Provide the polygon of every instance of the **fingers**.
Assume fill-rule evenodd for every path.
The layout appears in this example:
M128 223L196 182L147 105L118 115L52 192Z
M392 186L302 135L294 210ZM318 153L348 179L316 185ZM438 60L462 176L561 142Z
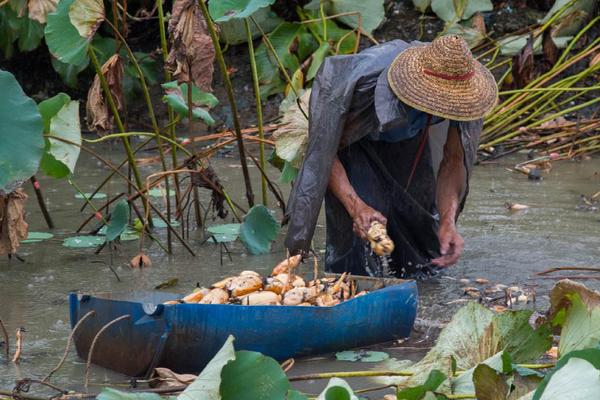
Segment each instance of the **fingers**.
M449 267L456 264L461 256L464 245L464 241L459 234L454 234L456 235L451 236L451 239L442 239L440 247L441 256L431 261L434 265L441 267Z
M372 216L371 217L371 223L375 221L379 222L385 226L386 224L387 226L387 220L382 214L378 212L374 212Z

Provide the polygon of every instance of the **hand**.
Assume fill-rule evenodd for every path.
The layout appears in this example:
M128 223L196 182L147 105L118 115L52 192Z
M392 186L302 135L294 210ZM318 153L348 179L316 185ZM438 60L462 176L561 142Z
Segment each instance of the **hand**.
M387 219L379 212L372 208L366 204L361 202L362 203L356 206L351 214L351 218L353 219L353 229L356 234L362 239L367 240L367 234L373 222L377 221L385 226L387 223Z
M438 235L440 243L440 252L441 256L431 261L436 266L443 267L448 267L454 265L459 259L463 249L464 241L460 234L457 232L455 224L453 220L450 221L442 222L439 229Z

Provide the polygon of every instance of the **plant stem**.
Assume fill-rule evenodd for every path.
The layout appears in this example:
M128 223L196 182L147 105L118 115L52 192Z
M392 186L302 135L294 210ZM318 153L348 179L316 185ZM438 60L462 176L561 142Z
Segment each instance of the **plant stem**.
M168 57L168 49L166 37L163 4L163 0L156 0L156 7L158 11L160 41L161 45L161 51L163 59L165 81L171 81L171 73L166 69L166 64ZM176 168L177 162L177 149L174 144L176 141L175 124L173 124L174 118L174 112L171 106L167 103L167 109L169 125L168 133L171 139L171 155L172 169ZM180 208L180 202L181 196L177 173L173 177L173 179L175 188L176 212L179 212ZM171 239L169 230L168 244L170 248ZM168 177L166 181L168 182Z
M256 111L257 115L258 135L261 140L265 139L264 138L263 121L263 117L261 100L259 82L256 62L253 45L252 35L247 17L244 20L247 35L249 56L250 60L255 95ZM259 154L260 166L264 172L265 169L265 154L264 143L261 141L259 144ZM267 183L265 177L261 176L261 184L263 205L267 206Z
M99 79L116 124L120 132L124 133L125 129L121 120L116 104L104 75L102 71L94 50L92 46L88 44L88 53L93 66ZM133 172L136 185L136 190L141 190L143 184L140 173L135 160L130 144L126 137L121 139L127 155L129 164ZM142 200L144 205L144 209L148 209L148 200L144 197Z
M198 0L199 4L208 28L215 51L215 55L217 59L222 76L223 82L226 90L232 113L232 117L237 140L239 156L245 183L247 201L250 207L254 206L254 197L247 162L237 107L231 82L227 70L227 68L220 45L218 36L204 0Z
M313 380L318 379L327 379L335 377L344 378L364 377L385 376L411 376L415 374L410 371L393 371L385 370L381 371L373 370L367 370L365 371L350 371L332 372L309 374L292 377L289 378L289 381Z
M53 229L55 227L53 221L45 203L39 182L34 174L30 179L33 186L40 209L48 226L49 229Z

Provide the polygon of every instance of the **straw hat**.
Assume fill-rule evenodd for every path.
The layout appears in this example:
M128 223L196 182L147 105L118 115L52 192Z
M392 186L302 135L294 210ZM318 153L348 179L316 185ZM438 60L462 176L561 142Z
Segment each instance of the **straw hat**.
M447 35L438 38L429 44L406 49L395 58L388 71L388 81L393 91L400 100L412 107L430 114L453 120L463 121L476 120L485 116L496 105L498 93L495 79L488 69L474 59L464 39L455 35Z

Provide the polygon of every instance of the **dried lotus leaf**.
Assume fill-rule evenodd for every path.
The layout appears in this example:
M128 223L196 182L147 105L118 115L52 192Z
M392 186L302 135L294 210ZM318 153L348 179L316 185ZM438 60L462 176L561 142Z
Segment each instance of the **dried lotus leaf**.
M233 296L238 297L257 291L262 289L262 278L255 276L248 275L244 276L236 277L229 282L228 288Z
M229 295L225 289L218 288L213 289L206 295L200 300L199 304L226 304L229 299Z

